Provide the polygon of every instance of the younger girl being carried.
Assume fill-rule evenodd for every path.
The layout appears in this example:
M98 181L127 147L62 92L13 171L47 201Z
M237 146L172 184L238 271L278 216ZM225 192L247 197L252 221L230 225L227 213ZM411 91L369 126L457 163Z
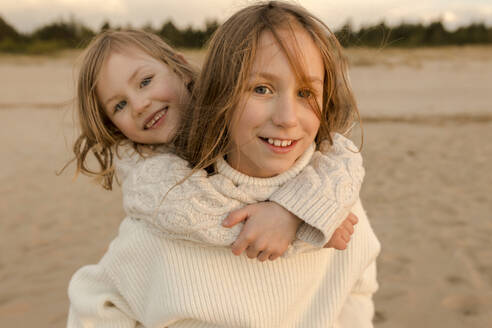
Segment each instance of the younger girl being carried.
M104 111L88 114L89 130L103 131L110 142L95 138L99 147L96 153L103 167L110 169L112 162L111 145L125 137L133 141L137 153L144 155L147 151L141 144L159 144L169 141L174 125L164 132L159 130L176 115L176 122L184 118L183 129L179 131L175 147L154 147L153 153L143 158L125 152L120 164L125 206L128 216L121 225L120 232L99 264L82 268L74 275L69 289L71 302L69 326L133 327L139 324L150 327L214 327L218 326L273 327L369 326L373 312L371 296L376 289L375 260L379 246L357 197L362 176L359 155L346 150L351 143L334 132L346 130L356 110L351 93L344 79L344 70L336 41L320 22L299 7L274 2L246 8L232 17L217 31L188 111L181 111L181 95L186 95L193 77L185 74L178 77L177 83L166 85L179 70L158 56L136 42L120 43L120 52L108 47L103 61L87 72L89 105ZM304 246L275 261L261 263L242 256L233 256L226 246L238 236L240 230L223 228L219 224L229 211L267 199L274 200L306 221L302 226L287 224L284 230L297 232L299 238L321 247L351 209L360 218L360 227L346 251L340 253L329 248L303 253ZM232 224L249 217L235 244L237 253L246 249L248 257L275 259L281 253L266 246L265 231L275 231L276 220L254 220L251 209L231 216ZM86 140L76 147L85 154L95 146ZM175 150L195 167L192 176L186 161L174 155ZM132 67L130 76L110 73ZM314 150L325 147L325 155ZM174 90L166 96L162 90Z
M111 189L116 165L121 180L132 172L136 161L141 163L153 154L172 150L171 141L183 114L190 102L191 90L197 75L194 68L186 62L184 58L156 36L142 30L107 31L94 39L86 50L80 72L78 85L79 119L82 132L74 147L79 172L98 178L104 188ZM348 209L354 203L359 191L363 173L359 154L355 154L342 146L351 142L339 135L336 144L340 145L341 153L331 151L326 154L326 160L337 166L338 170L327 171L322 174L332 180L333 185L343 186L343 192L349 196L348 201L342 197L317 203L318 211L313 210L310 198L304 194L299 194L298 206L302 206L309 210L312 223L322 234L314 230L317 245L345 249L357 219ZM282 254L293 239L292 231L302 222L276 202L262 202L231 213L228 228L248 217L247 228L241 236L241 240L255 234L269 235L269 244L276 247L275 255L264 253L260 260L264 260L266 255L273 259ZM359 163L357 170L348 173L342 163L343 156ZM148 198L159 200L163 192L150 190L153 184L139 184L139 188L146 188L152 195ZM99 171L89 167L87 158L93 152L100 165ZM235 242L233 250L238 256L249 244ZM289 226L289 234L275 225L282 221ZM238 237L238 226L227 234L231 238ZM263 225L267 221L272 224L272 231L266 231ZM125 200L132 201L123 188ZM302 217L301 209L291 210ZM228 212L223 212L218 222L222 221ZM279 189L288 192L294 188L286 187ZM301 227L301 231L310 231L309 227ZM321 188L329 188L328 184L321 184ZM247 253L252 258L251 247ZM130 149L135 151L129 157ZM258 242L257 237L250 244ZM218 229L227 230L218 225Z

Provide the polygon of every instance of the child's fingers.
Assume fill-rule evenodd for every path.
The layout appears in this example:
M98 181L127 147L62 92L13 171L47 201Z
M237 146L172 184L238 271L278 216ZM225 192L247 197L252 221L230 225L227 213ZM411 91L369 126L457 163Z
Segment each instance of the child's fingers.
M266 260L270 255L273 251L269 249L268 240L262 239L255 240L257 239L253 240L250 240L249 245L246 250L246 253L248 257L252 259L255 258Z
M331 243L331 247L338 250L345 250L347 247L347 243L340 237L342 236L337 236Z
M246 253L248 257L248 258L252 259L257 258L262 250L254 245L249 245L246 249Z
M346 220L342 223L342 224L341 228L351 235L354 231L354 228L352 223Z
M231 245L232 251L235 255L239 255L248 248L248 247L252 240L250 235L248 233L247 228L245 225L240 233L235 242Z
M249 215L249 212L246 207L230 212L229 214L226 218L222 223L223 226L229 228L247 219Z
M354 225L358 223L358 217L354 214L351 212L350 212L346 219L347 219Z
M347 244L350 240L350 235L348 231L344 229L339 229L340 233L340 236Z
M345 250L347 247L347 243L343 240L339 238L336 242L334 248L338 250Z
M273 261L284 254L287 250L289 246L289 244L287 243L285 244L281 244L276 247L266 250L265 250L260 253L260 257L263 253L267 253L268 255L269 256L265 258L271 261Z
M258 254L258 260L262 262L263 262L270 258L271 255L272 257L272 253L268 252L270 251L264 250L262 251Z
M237 241L232 244L232 251L235 255L239 255L242 254L243 251L245 251L249 244L243 243Z
M332 236L328 243L327 243L322 247L327 248L333 248L338 250L342 250L346 249L347 245L347 244L344 240L341 235L341 229L337 229Z

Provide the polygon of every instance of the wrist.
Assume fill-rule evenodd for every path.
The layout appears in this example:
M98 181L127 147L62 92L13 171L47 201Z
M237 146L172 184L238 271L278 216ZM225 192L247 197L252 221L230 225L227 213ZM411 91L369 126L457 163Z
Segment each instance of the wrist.
M294 214L290 212L289 212L291 215L292 219L294 222L296 226L296 228L299 228L304 221L298 217Z

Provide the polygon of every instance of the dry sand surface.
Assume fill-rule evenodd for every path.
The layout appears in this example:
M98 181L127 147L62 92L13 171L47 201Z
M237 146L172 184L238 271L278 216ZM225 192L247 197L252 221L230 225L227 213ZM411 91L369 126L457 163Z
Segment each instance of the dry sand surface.
M356 49L350 51L351 78L364 120L364 156L367 173L362 193L363 202L383 247L378 262L380 289L376 295L376 327L447 327L492 327L492 164L492 47L487 47L405 50L378 50ZM59 177L54 174L70 157L71 142L76 134L72 121L72 106L75 53L67 53L53 58L12 56L0 56L0 143L3 156L0 179L0 327L65 327L68 302L66 291L70 277L79 266L98 261L115 235L123 214L120 191L105 192L86 178L72 179L74 167ZM200 60L202 53L189 53L189 57Z

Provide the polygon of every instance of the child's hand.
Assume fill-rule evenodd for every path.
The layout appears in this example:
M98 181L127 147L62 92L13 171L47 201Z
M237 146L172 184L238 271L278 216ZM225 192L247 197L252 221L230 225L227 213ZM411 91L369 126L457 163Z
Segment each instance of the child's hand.
M334 248L338 250L345 250L350 240L350 236L353 234L354 230L353 226L358 223L358 218L353 213L349 213L347 217L342 223L335 231L328 243L324 245L324 248Z
M273 261L284 253L290 244L295 238L297 230L302 221L293 214L274 202L264 202L246 206L230 213L227 218L223 221L222 225L229 228L245 220L244 227L236 240L232 245L232 251L235 255L239 255L245 250L247 255L251 259L257 257L259 261L264 261L268 259Z

